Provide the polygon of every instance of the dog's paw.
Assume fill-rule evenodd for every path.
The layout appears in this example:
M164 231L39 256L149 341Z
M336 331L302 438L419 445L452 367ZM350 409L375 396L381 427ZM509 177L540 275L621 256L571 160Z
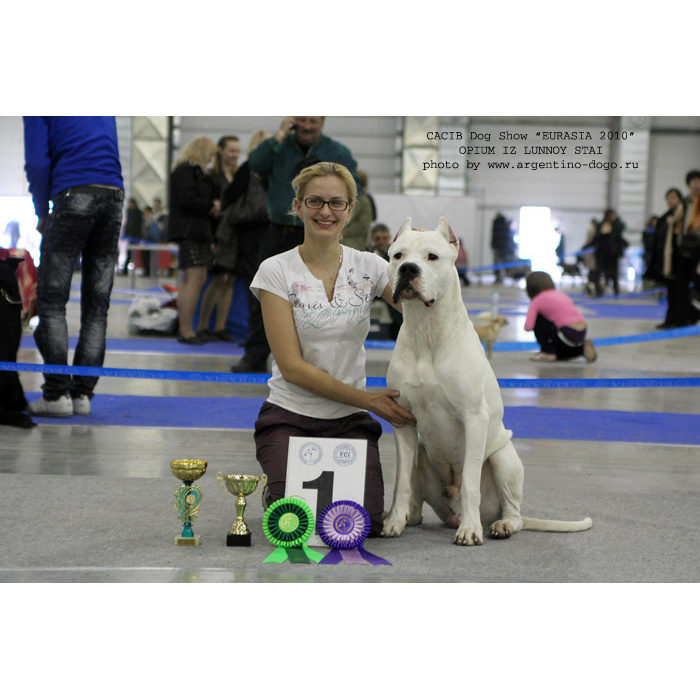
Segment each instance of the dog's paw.
M489 529L490 537L496 539L506 539L510 537L521 529L522 529L522 520L507 518L492 523Z
M483 531L481 526L476 527L460 526L455 535L453 542L458 545L466 546L483 545Z
M508 522L501 520L502 521L497 521L491 524L490 529L490 537L497 539L505 539L510 537L514 532L512 528Z
M390 516L385 520L383 529L381 533L381 537L397 537L401 535L405 528L407 523L407 516L398 516L390 514Z

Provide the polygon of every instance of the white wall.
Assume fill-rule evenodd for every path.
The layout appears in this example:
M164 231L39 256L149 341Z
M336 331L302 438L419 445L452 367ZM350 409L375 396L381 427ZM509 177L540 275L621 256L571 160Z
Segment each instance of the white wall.
M16 197L29 195L24 170L24 150L22 116L0 116L0 196L11 196Z

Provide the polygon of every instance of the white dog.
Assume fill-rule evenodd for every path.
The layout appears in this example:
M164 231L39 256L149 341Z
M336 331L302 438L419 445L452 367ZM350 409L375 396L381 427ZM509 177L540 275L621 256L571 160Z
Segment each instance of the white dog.
M520 517L524 468L511 442L512 432L503 426L503 405L498 383L464 305L455 262L459 244L446 219L441 217L436 231L413 231L410 218L404 221L389 251L390 260L389 277L395 300L402 300L404 320L387 373L387 385L400 392L399 403L414 414L418 425L396 429L397 464L396 483L392 508L385 522L382 536L399 537L407 524L420 524L424 500L448 526L458 528L453 542L462 545L483 544L483 523L490 526L490 536L504 539L522 529L569 532L588 529L593 525L589 517L579 522L540 520Z

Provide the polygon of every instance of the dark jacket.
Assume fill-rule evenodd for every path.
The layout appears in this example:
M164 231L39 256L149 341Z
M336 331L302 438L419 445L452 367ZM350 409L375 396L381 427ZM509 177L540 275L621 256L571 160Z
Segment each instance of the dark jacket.
M511 229L511 222L502 215L496 217L492 224L492 230L491 245L492 249L505 251L509 253L515 253L514 235Z
M260 219L236 226L238 247L237 259L235 274L251 281L257 270L258 255L260 242L268 226L267 213L260 211ZM247 160L237 170L231 183L222 191L221 200L221 207L223 211L247 194L250 186L251 178L256 178L263 189L267 191L267 181L265 177L251 170Z
M187 240L206 242L213 242L212 226L209 214L215 200L219 195L216 186L208 175L198 166L194 166L187 163L181 163L172 172L170 178L170 188L168 230L168 240L177 242Z
M619 258L623 255L628 243L623 235L625 225L619 218L612 222L612 230L608 233L602 233L603 222L599 223L596 228L596 234L593 240L593 245L595 248L595 256L599 264L604 264Z

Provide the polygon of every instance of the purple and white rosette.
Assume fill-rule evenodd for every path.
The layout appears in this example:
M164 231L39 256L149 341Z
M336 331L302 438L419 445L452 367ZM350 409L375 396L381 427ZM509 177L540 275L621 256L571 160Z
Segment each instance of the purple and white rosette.
M370 553L363 548L362 544L369 534L371 525L370 518L364 507L354 501L344 500L338 500L328 505L318 517L317 530L323 542L332 549L319 563L336 565L342 561L349 564L355 564L392 565L388 561Z

